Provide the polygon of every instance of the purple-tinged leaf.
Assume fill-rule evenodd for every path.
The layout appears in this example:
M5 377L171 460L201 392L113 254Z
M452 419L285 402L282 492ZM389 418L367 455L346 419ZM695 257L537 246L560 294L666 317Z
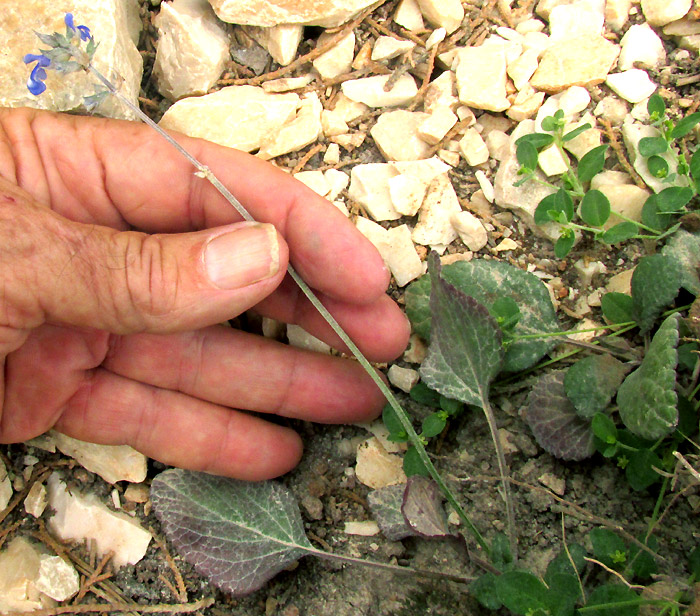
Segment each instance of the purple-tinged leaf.
M404 493L401 510L407 524L416 534L428 538L446 537L450 535L444 508L442 493L433 479L417 475L408 478Z
M390 541L397 541L417 534L408 525L402 511L402 506L406 484L396 484L371 491L368 496L368 503L373 516L383 535Z
M275 575L314 549L306 537L298 507L291 493L283 485L273 482L252 483L172 468L160 474L152 481L151 496L153 507L166 535L181 555L216 586L236 596L245 595L260 588Z
M592 455L594 451L593 434L590 421L578 416L574 407L566 395L564 384L565 371L560 370L546 374L539 379L530 393L525 418L540 446L553 455L564 460L582 460Z

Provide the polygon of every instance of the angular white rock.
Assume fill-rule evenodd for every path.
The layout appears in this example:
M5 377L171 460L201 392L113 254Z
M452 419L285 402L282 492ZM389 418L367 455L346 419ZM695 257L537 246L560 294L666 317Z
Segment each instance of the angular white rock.
M268 52L277 63L285 67L292 62L296 56L298 46L301 41L303 33L303 26L296 24L282 24L272 27L260 27L250 26L244 27L245 31Z
M138 521L121 512L112 512L100 502L95 495L82 496L72 489L72 494L67 491L66 486L57 473L52 473L47 482L50 506L57 512L48 521L49 530L60 539L64 541L75 541L94 540L97 553L101 556L113 551L111 563L115 568L139 562L145 554L151 539L151 534L140 526Z
M168 109L159 124L163 128L182 132L190 136L202 138L223 145L248 152L258 149L266 135L275 135L283 125L295 117L297 109L300 105L300 97L295 94L268 94L262 88L245 85L243 86L230 86L205 96L182 99Z
M319 353L329 354L332 348L326 343L310 334L298 325L288 324L287 327L287 336L289 344L294 347Z
M316 92L309 92L303 96L299 109L295 117L289 120L278 128L277 132L270 135L262 140L258 156L266 160L280 155L299 150L316 141L322 133L321 114L323 108Z
M357 451L357 462L355 471L357 479L366 486L375 489L406 482L406 476L403 470L402 457L387 452L375 436L359 444Z
M332 28L340 25L350 20L366 8L378 3L377 0L325 0L321 2L308 2L308 0L286 0L282 2L278 0L210 0L215 11L221 20L226 22L244 25L265 26L275 26L281 24L292 24L321 26L325 28Z
M8 505L13 493L12 485L6 468L2 460L0 460L0 511L4 510Z
M47 496L47 492L45 486L41 483L37 481L32 486L24 502L25 511L34 517L39 518L43 513L48 503Z
M397 80L391 90L385 92L384 87L391 75L375 75L375 76L344 81L341 86L343 93L351 100L363 103L371 107L396 106L406 104L412 100L418 91L415 80L409 75L403 75Z
M607 197L610 202L611 213L610 217L603 227L607 229L621 222L625 219L630 219L636 222L641 222L642 208L651 193L633 184L627 184L613 185L607 184L599 187L599 190ZM624 219L619 217L618 215L624 216Z
M647 21L651 26L664 26L673 21L683 18L689 11L692 5L692 0L641 0L641 4L642 10Z
M594 110L594 115L601 117L615 125L619 125L623 123L628 113L628 108L626 103L615 96L610 95L605 97L599 101Z
M506 56L503 47L493 45L475 47L460 48L456 58L456 78L460 101L470 107L495 111L503 111L509 107L510 103L506 97Z
M59 556L43 555L40 556L38 577L35 581L35 585L38 590L56 601L66 601L76 594L80 588L80 579L78 574L74 567L68 563Z
M471 251L476 252L482 249L487 243L488 239L487 232L480 220L468 211L461 211L452 215L450 220L452 225L458 233L461 240Z
M635 62L649 68L655 68L665 61L666 57L665 49L661 39L648 24L641 24L639 25L632 25L621 39L621 50L618 62L618 68L622 71L629 69L635 68Z
M380 531L378 524L373 520L367 520L365 521L348 521L344 523L344 532L349 535L364 536L376 536Z
M539 55L537 51L533 49L528 49L523 52L517 60L508 65L507 72L515 85L516 89L521 90L528 84L531 77L537 69L539 63L538 59Z
M390 366L388 373L388 377L391 384L407 393L417 384L420 379L419 371L409 368L404 368L394 364Z
M335 169L328 169L324 172L324 176L329 189L327 193L324 195L328 200L333 201L339 196L342 191L346 189L350 181L350 176L343 171Z
M383 113L372 128L370 133L381 153L387 161L408 161L428 158L430 147L419 135L419 128L430 116L422 112L412 112L405 110L396 110Z
M418 5L417 0L401 0L401 1L394 15L394 22L410 31L419 31L424 29L424 24L422 14Z
M538 165L547 176L560 175L566 172L568 169L567 161L564 156L555 144L553 144L541 150L538 159Z
M630 10L632 6L632 0L607 0L605 10L605 20L608 27L615 31L621 30L628 20Z
M396 211L405 216L413 216L418 212L425 196L427 189L426 183L412 176L400 174L388 180L389 191L390 197Z
M576 2L572 4L564 4L554 7L551 12L549 19L550 37L552 41L556 41L577 36L598 36L602 34L604 22L604 13L586 2Z
M29 0L20 2L4 2L0 11L0 75L0 107L30 107L55 111L84 110L84 97L93 92L94 77L83 71L61 74L56 71L47 71L46 91L39 96L34 96L27 91L26 83L31 69L21 61L26 53L36 54L42 46L34 33L65 32L64 17L68 9L74 14L76 24L87 24L101 43L94 60L95 67L114 83L121 83L120 92L137 107L143 70L142 59L130 35L130 11L127 3L122 0L77 0L66 5L48 0ZM134 113L112 96L108 96L95 112L109 117L135 119Z
M154 69L160 94L174 101L187 96L205 94L214 84L221 74L229 57L229 36L220 24L207 0L174 0L174 2L163 2L154 22L159 32Z
M475 166L485 163L489 157L489 149L478 131L474 128L469 128L459 142L459 148L462 155L470 166Z
M355 38L354 32L350 32L327 51L322 54L312 62L313 66L323 79L332 79L350 71L354 56ZM319 38L316 46L321 47L329 41L334 35L327 33L323 33Z
M319 170L311 170L309 171L303 171L296 173L293 177L303 183L324 198L330 190L330 187L323 171Z
M653 94L657 86L649 77L646 71L639 69L630 69L619 73L611 74L607 77L605 82L617 95L631 103L638 103L646 99Z
M566 126L563 132L567 133L585 124L589 124L592 128L584 131L574 138L564 143L565 149L573 154L579 160L592 149L602 144L602 133L599 129L595 128L595 119L590 114L586 114L580 121Z
M423 103L424 109L427 113L431 113L441 107L446 107L454 110L460 102L456 94L456 80L454 71L443 71L437 78L430 82L426 90Z
M461 207L456 193L448 176L444 174L436 177L431 183L419 213L419 218L412 235L413 242L420 244L433 246L438 245L447 246L458 236L450 221L452 214L461 212Z
M426 50L429 50L444 40L447 34L446 29L441 27L434 30L425 42Z
M483 170L480 169L475 172L475 177L480 186L482 192L485 199L490 203L494 202L495 196L494 187L490 180L486 174Z
M352 169L350 186L348 192L350 199L360 204L375 221L394 220L401 217L394 207L390 196L388 182L390 178L394 177L399 174L389 163L368 163L355 165Z
M309 73L298 77L283 78L272 80L265 82L261 86L266 93L281 93L302 88L313 81L313 76Z
M331 165L337 165L340 161L340 148L338 144L334 143L330 143L327 147L325 154L323 159L325 163ZM323 122L323 115L322 117L322 124Z
M426 187L431 183L434 178L449 171L450 167L437 158L432 156L432 158L416 161L400 161L390 163L390 167L400 174L408 175L425 183Z
M457 123L458 119L457 115L451 111L449 107L437 107L431 112L429 116L418 128L418 134L422 140L431 145L436 145L441 141L453 126Z
M531 118L536 114L542 106L545 96L545 92L536 92L527 84L517 95L510 108L506 111L506 115L510 118L518 122Z
M499 130L491 130L488 134L485 140L484 140L488 150L489 156L501 162L506 157L510 141L510 138L508 134Z
M437 27L444 27L447 33L450 34L459 28L464 17L464 10L460 0L418 0L418 4L426 20Z
M0 613L5 614L22 611L32 611L54 605L51 599L42 595L36 588L34 582L39 574L40 556L37 548L23 537L18 536L11 540L0 554Z
M390 36L379 36L376 40L372 50L371 60L376 61L388 60L410 51L415 48L416 43L405 40L400 40Z
M147 472L147 458L141 453L126 445L115 446L95 444L82 441L57 432L51 432L57 447L62 453L75 459L86 469L101 476L106 481L113 484L119 481L128 481L134 483L140 483L145 479Z

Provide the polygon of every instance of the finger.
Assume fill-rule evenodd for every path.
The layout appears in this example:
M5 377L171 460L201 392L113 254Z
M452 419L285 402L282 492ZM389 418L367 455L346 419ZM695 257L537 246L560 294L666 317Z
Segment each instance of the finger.
M148 235L136 232L119 232L109 228L72 222L30 200L30 196L0 180L0 240L4 277L4 324L18 329L35 327L45 321L104 329L114 333L126 333L144 331L163 332L196 328L223 321L251 307L273 291L283 278L288 254L285 243L270 224L238 223L207 231L172 235Z
M257 417L229 409L176 392L149 386L99 369L88 375L83 384L62 409L54 428L74 438L109 445L128 444L147 456L169 465L254 481L269 479L288 472L299 462L302 450L300 438L293 430L267 422Z
M385 401L380 391L357 362L300 350L250 334L224 327L212 327L200 331L171 335L156 335L144 334L112 338L110 350L102 366L119 375L166 389L174 390L221 405L325 423L369 421L380 413Z
M241 218L207 181L195 176L191 165L170 145L145 125L25 110L0 112L0 127L12 142L23 144L15 153L16 164L0 157L0 170L7 177L14 177L42 201L73 219L121 227L129 225L151 232L180 232L228 224ZM337 209L301 183L264 161L240 152L204 141L177 135L177 139L216 174L257 220L273 223L288 241L295 266L311 286L334 298L361 303L371 302L384 292L389 280L389 273L376 250ZM66 148L65 143L80 143L82 147Z

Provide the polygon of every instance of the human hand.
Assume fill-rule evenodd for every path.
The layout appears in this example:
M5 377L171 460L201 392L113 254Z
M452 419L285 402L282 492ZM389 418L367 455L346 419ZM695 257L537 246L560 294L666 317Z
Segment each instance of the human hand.
M196 177L190 164L157 134L140 124L19 109L0 109L0 358L4 369L0 384L0 442L21 442L53 428L73 437L102 444L127 444L167 464L253 480L270 478L292 469L301 454L301 441L294 431L238 409L322 422L362 421L377 416L384 403L381 393L356 362L302 351L244 332L216 325L251 308L266 316L294 323L341 349L342 344L285 273L290 253L293 265L371 361L388 361L403 351L410 328L400 310L384 292L390 277L377 252L339 211L290 176L253 156L180 135L178 140L221 179L257 220L270 224L245 223L207 181Z

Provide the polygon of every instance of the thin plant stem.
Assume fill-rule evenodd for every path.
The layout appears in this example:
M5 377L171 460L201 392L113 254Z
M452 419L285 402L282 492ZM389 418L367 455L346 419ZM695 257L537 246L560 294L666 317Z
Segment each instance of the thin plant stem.
M486 541L466 513L431 461L407 414L403 409L389 388L360 350L297 272L289 264L287 271L303 293L331 327L373 380L396 413L411 442L415 447L421 461L430 475L436 482L446 499L459 515L484 551L490 556L490 549ZM255 220L242 204L238 201L209 168L200 162L135 105L119 92L113 84L90 63L87 68L108 90L138 116L143 121L161 135L197 169L197 175L208 180L227 200L246 221Z

